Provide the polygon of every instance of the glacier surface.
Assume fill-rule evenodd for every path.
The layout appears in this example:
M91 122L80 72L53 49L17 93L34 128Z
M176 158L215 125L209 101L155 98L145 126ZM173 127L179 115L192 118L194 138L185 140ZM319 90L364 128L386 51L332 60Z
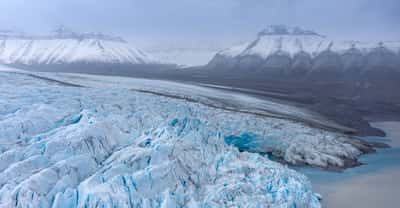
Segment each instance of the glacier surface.
M312 207L320 207L319 196L313 192L310 183L306 177L256 152L270 153L292 164L303 163L322 167L331 165L342 166L346 158L355 158L362 153L343 135L309 127L298 122L224 110L194 102L116 87L76 87L15 72L0 72L0 207Z

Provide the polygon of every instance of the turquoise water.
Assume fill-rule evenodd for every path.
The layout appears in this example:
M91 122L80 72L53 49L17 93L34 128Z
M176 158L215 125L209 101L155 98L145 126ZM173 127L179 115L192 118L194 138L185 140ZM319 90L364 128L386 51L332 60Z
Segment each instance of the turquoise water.
M313 186L313 191L322 195L322 203L323 207L334 208L340 207L363 208L388 207L397 207L400 203L400 198L396 196L400 194L400 122L396 123L391 122L390 124L381 124L382 129L389 135L385 138L375 137L361 138L371 142L382 142L390 145L392 148L387 148L377 149L377 152L361 156L359 160L363 165L354 168L350 168L340 172L327 171L320 169L308 167L291 167L307 176L310 180ZM265 146L274 146L273 139L270 140L260 139L257 135L247 132L240 135L231 135L224 138L225 142L236 147L241 151L262 152Z
M391 148L379 149L374 153L365 155L360 158L360 162L365 163L363 165L340 172L331 172L313 168L296 168L296 170L306 175L310 180L314 188L315 192L322 194L322 203L323 207L350 207L354 208L391 207L398 207L400 203L400 180L400 122L379 123L379 125L389 136L385 138L374 137L362 138L368 141L383 142L391 145Z
M328 181L330 182L334 182L334 180L338 180L351 179L351 177L356 177L365 174L372 174L375 172L379 172L383 170L387 170L393 168L400 168L400 147L393 147L395 148L380 149L375 153L369 154L362 156L359 161L363 163L363 165L354 168L350 168L345 170L341 172L334 172L328 171L312 168L297 168L297 170L303 173L308 176L312 183L319 183ZM373 140L378 140L377 138Z
M376 153L367 154L360 157L359 160L363 165L354 168L350 168L340 172L326 171L321 169L309 167L292 167L296 170L305 174L314 183L325 182L328 178L330 183L334 180L341 180L365 174L369 174L392 168L400 168L400 146L393 146L392 138L369 137L361 139L372 142L382 142L391 145L391 148L387 148L377 149ZM262 152L265 146L271 146L275 145L270 141L274 141L273 139L269 140L261 139L253 133L245 132L239 136L233 135L228 136L224 139L227 144L235 146L241 151Z

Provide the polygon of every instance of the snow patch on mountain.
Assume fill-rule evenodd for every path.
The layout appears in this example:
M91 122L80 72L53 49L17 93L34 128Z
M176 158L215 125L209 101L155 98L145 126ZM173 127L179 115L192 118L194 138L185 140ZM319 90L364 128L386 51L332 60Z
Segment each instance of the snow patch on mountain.
M257 37L254 41L243 44L221 51L220 54L232 57L236 56L253 55L257 55L264 58L276 53L285 53L290 56L293 56L298 53L305 52L315 57L322 52L329 50L342 54L351 49L358 49L364 54L368 53L372 50L379 47L384 47L392 51L396 52L400 50L400 41L377 42L345 41L337 41L330 39L311 30L306 30L296 27L291 27L279 25L273 25L259 33Z
M400 49L400 41L372 42L350 41L339 41L328 38L313 31L299 28L279 25L269 27L258 34L257 38L253 41L230 48L219 52L210 62L208 66L212 68L235 68L265 70L275 70L289 72L290 73L307 69L307 72L332 70L341 72L346 71L356 70L360 71L360 67L365 71L382 68L393 70L395 68L399 68L400 64L396 56Z
M16 65L20 64L25 65L43 64L41 65L58 64L85 63L100 63L123 64L155 64L162 63L150 55L134 47L131 47L126 41L119 37L110 36L99 33L83 33L81 34L68 31L64 29L60 29L55 31L53 35L35 36L31 36L20 34L8 33L0 33L0 62L4 64L12 64Z

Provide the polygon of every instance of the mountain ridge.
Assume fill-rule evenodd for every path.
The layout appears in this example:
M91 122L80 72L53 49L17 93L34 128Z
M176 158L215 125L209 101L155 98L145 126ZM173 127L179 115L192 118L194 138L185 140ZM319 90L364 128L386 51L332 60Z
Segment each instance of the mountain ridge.
M296 74L300 70L304 75L320 71L326 71L333 70L340 73L349 71L364 72L383 68L392 71L400 72L400 41L382 41L372 42L350 41L340 41L334 40L311 30L303 29L299 27L288 27L280 25L278 26L270 26L258 33L256 39L250 42L223 50L216 54L206 67L210 69L220 69L242 71L260 71L268 73L289 74Z
M167 64L155 58L149 54L133 46L122 38L117 36L106 35L101 33L78 33L70 31L64 28L59 28L50 34L44 35L28 35L21 33L10 31L0 31L0 63L7 65L19 66L21 65L26 67L33 66L43 66L77 64L94 64L139 65L160 65Z

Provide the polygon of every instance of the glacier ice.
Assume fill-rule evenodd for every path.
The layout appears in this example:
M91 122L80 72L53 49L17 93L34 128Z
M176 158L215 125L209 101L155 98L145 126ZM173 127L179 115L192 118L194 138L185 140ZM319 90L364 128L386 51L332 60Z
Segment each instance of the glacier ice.
M76 87L64 86L22 74L0 72L0 207L275 207L320 207L318 195L313 193L310 183L306 177L255 152L268 152L293 164L304 163L317 166L343 165L345 158L356 158L361 152L342 135L312 128L297 122L242 113L236 113L199 104L125 89Z

